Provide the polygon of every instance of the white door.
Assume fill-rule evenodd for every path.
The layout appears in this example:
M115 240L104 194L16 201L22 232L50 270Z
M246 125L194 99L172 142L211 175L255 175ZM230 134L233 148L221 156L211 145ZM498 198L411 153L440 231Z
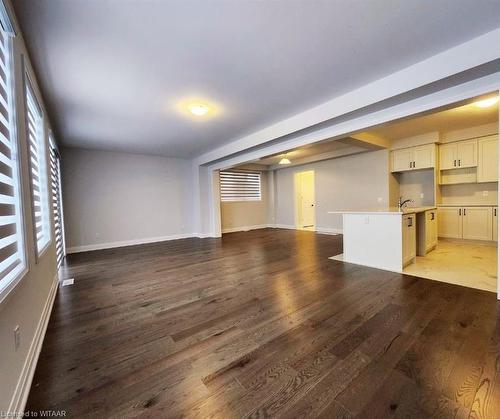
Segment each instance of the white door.
M462 209L458 207L439 207L438 210L438 236L446 238L462 238Z
M434 144L424 145L425 146L414 147L413 158L413 165L415 169L431 168L435 166L435 148Z
M315 184L314 171L307 171L301 172L295 174L296 194L296 204L297 224L297 228L301 229L314 230L315 224Z
M478 183L485 182L498 182L498 136L494 136L478 140L478 157L477 180Z
M493 212L491 207L464 207L462 216L463 220L463 239L482 240L493 240L492 229L492 214Z
M458 167L464 168L467 167L477 167L477 140L475 139L473 140L461 141L457 143L457 159Z
M411 166L413 161L413 148L407 148L409 149L404 149L392 151L392 167L391 172L399 172L404 171L411 170Z
M457 147L456 143L451 143L449 144L443 144L439 146L439 166L440 170L445 170L457 168Z

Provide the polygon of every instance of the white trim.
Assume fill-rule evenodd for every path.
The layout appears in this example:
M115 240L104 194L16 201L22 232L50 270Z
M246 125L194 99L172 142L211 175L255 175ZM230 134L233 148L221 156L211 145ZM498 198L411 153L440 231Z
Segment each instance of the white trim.
M193 233L186 233L182 234L172 235L166 236L154 237L121 241L103 243L70 247L65 250L67 254L106 249L152 243L188 238L197 237L201 237L200 235Z
M266 224L264 224L260 225L244 226L231 228L223 229L222 231L223 235L225 233L239 232L243 231L247 231L259 229L267 228L270 226Z
M334 235L343 234L343 230L338 228L331 228L317 227L315 231L320 234L329 234Z
M296 226L294 225L278 224L276 224L272 227L277 228L284 229L288 229L297 230Z
M28 396L31 386L34 374L41 350L54 302L58 287L58 276L56 273L42 313L32 341L20 376L7 412L24 412Z

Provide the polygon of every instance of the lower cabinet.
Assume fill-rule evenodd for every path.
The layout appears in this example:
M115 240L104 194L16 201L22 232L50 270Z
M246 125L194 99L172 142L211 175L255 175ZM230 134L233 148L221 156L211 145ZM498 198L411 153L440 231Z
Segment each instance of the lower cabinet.
M416 255L416 231L415 214L408 214L403 216L402 225L403 255L403 267L409 264L415 259Z
M417 226L418 230L417 239L417 255L421 256L425 256L426 254L437 246L438 236L438 224L437 210L433 209L417 214Z
M493 238L494 241L498 241L498 207L493 207L493 216L492 220Z
M439 237L489 241L493 240L493 208L489 206L475 206L473 207L442 207L438 208L438 233Z

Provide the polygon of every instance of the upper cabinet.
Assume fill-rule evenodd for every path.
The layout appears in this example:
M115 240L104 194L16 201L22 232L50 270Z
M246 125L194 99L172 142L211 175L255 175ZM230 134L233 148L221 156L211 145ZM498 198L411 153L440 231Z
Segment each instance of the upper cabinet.
M476 139L470 140L444 144L439 146L439 164L440 170L447 170L461 168L477 167L478 163L478 143Z
M432 144L395 150L391 152L391 172L398 172L422 169L435 167L436 146Z
M498 136L496 136L485 137L478 140L478 164L477 181L478 183L489 182L498 182L498 167L499 163L498 158Z

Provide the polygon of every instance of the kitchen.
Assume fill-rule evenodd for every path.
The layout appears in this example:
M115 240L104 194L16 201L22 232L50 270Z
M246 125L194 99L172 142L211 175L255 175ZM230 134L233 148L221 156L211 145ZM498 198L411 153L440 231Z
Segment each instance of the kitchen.
M372 208L329 212L343 215L344 253L333 257L334 259L496 292L497 288L498 192L498 95L472 100L458 106L375 128L379 134L400 136L391 143L389 158L389 183L390 195L389 206ZM438 129L418 134L428 127ZM405 138L405 132L419 133Z

